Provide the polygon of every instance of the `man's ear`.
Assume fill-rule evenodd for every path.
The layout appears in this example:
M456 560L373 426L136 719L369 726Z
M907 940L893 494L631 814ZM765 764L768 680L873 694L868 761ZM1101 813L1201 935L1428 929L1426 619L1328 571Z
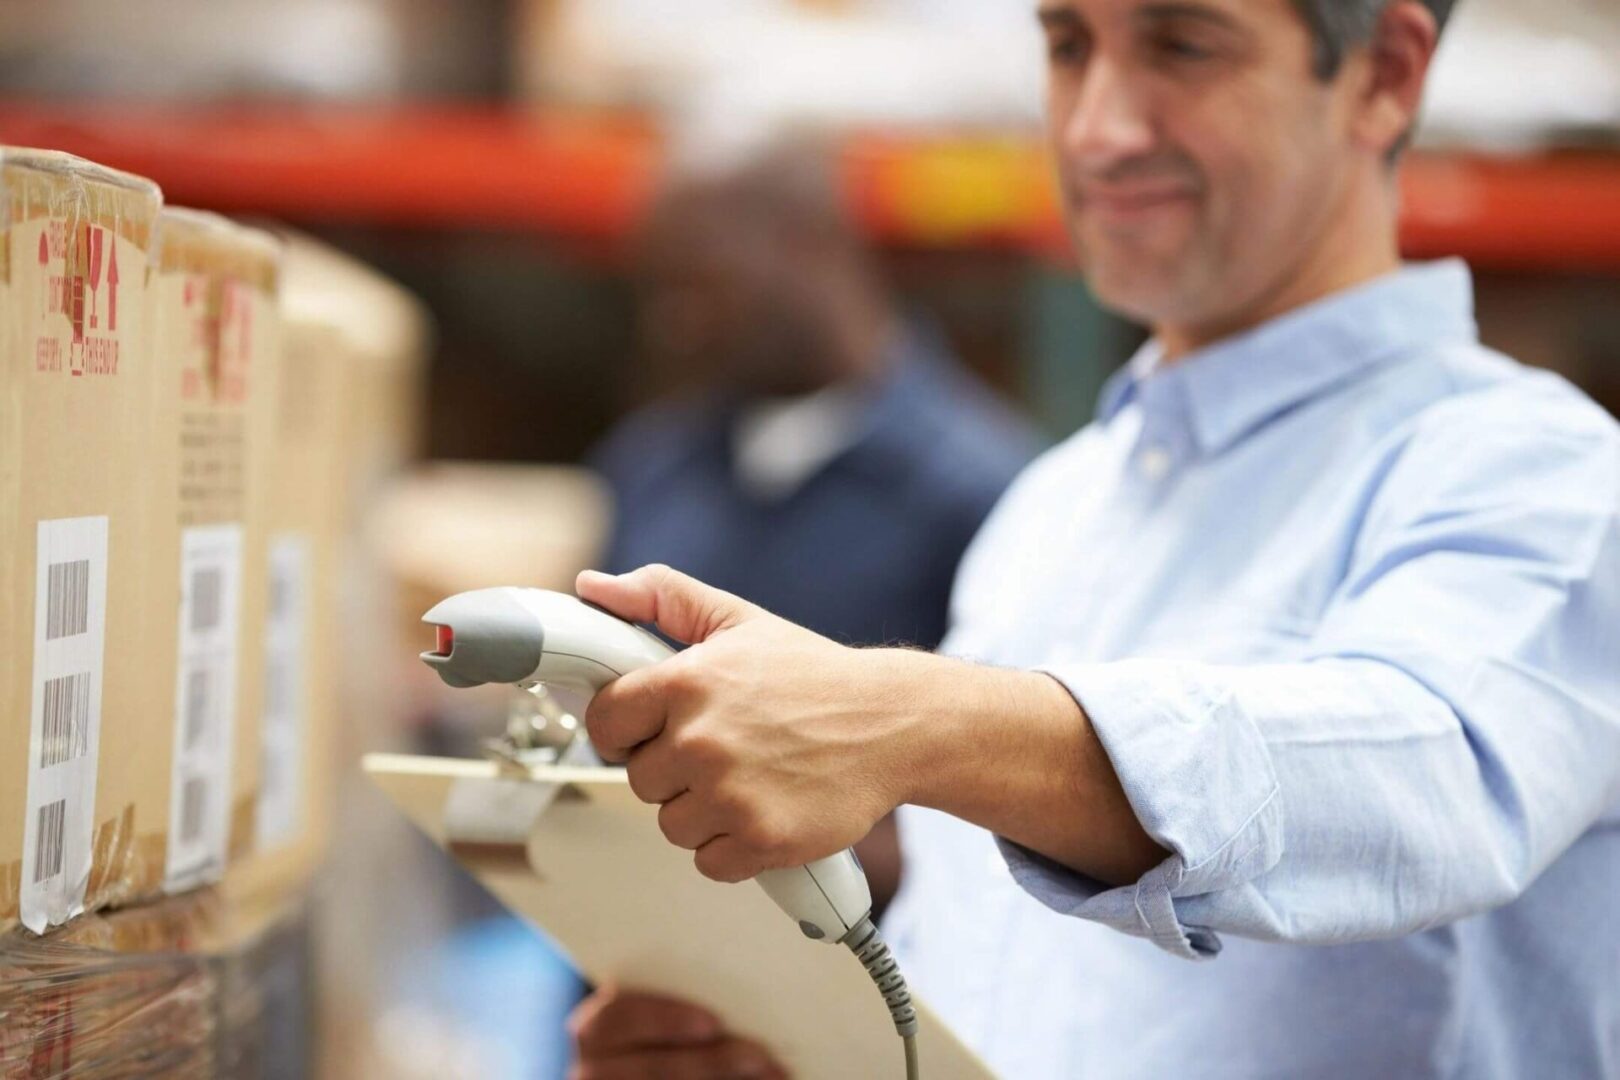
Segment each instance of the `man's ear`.
M1381 14L1367 47L1367 82L1354 127L1356 138L1373 151L1392 157L1401 149L1416 124L1427 74L1440 35L1434 14L1419 0L1392 0Z

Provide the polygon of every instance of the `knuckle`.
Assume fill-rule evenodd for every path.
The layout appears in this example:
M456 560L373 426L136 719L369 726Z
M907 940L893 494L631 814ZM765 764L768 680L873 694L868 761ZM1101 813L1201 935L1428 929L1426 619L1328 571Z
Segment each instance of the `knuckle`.
M781 830L773 821L760 815L753 815L743 821L735 833L738 839L750 849L767 858L782 847L785 838Z
M709 797L710 803L727 827L725 831L734 833L745 826L755 814L755 809L751 798L735 783L723 781L712 786Z
M685 701L701 700L707 680L700 663L685 654L681 654L664 662L664 666L659 672L663 692L670 700Z
M686 767L708 770L721 765L725 758L725 749L721 740L715 733L703 726L692 724L673 734L671 750Z

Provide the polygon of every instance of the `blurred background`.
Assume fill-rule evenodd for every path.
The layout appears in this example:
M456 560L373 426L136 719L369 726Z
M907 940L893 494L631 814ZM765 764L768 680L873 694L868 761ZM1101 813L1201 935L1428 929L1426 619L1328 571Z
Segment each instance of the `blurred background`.
M311 1070L340 1077L559 1076L567 1053L559 1020L580 984L539 938L512 922L370 791L353 765L360 751L389 748L470 756L506 719L502 694L444 695L418 668L419 612L450 591L515 582L566 588L579 567L659 559L686 565L846 640L938 641L951 566L995 495L1028 456L1087 421L1102 380L1131 354L1143 333L1097 308L1069 263L1040 137L1041 49L1026 0L151 0L0 0L0 143L62 149L157 180L167 200L297 230L362 262L409 294L353 321L387 358L388 441L355 497L348 581L356 649L345 677L334 827L308 920L274 946L295 957L278 1020ZM1561 371L1613 411L1620 410L1620 7L1611 0L1462 0L1443 44L1417 148L1404 169L1403 245L1411 258L1463 255L1475 270L1484 340L1523 360ZM816 542L773 549L777 537L811 530ZM888 441L869 438L873 415L891 420ZM306 1075L301 1066L267 1064L261 1075ZM784 263L817 269L776 280ZM907 510L880 504L901 490Z

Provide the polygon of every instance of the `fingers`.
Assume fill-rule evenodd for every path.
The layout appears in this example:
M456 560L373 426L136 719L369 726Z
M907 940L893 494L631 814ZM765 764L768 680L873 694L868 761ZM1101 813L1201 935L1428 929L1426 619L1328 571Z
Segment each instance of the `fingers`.
M661 564L651 564L626 574L614 576L586 570L576 578L576 592L583 599L595 603L627 621L653 623L665 634L685 643L698 643L718 632L760 613L758 608L731 594L703 583Z
M571 1080L723 1080L727 1078L786 1078L786 1074L760 1044L728 1035L717 1017L707 1009L678 999L608 986L596 991L577 1007L568 1022L578 1049L578 1061L570 1072Z
M637 1050L708 1043L720 1037L723 1029L717 1017L707 1009L678 999L608 986L590 995L570 1015L568 1026L582 1057L597 1057Z
M658 818L660 829L669 842L684 849L696 851L721 834L721 827L715 822L712 808L688 792L679 795L660 807Z
M609 683L596 693L586 708L585 726L592 743L601 757L611 763L623 763L636 747L660 734L664 727L673 686L658 666L633 672Z
M705 1045L635 1051L603 1058L581 1058L570 1073L570 1080L776 1080L787 1075L758 1044L731 1036Z
M638 799L648 804L664 804L675 798L692 785L691 770L682 764L676 738L672 732L649 743L645 743L631 753L626 769L629 786Z
M695 851L694 863L699 872L710 879L726 883L735 883L748 880L767 868L756 854L734 836L728 835L719 835L704 844Z

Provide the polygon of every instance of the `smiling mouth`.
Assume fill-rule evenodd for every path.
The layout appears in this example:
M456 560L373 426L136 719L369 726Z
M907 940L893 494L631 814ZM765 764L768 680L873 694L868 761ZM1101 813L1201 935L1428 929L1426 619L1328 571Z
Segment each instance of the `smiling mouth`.
M1111 218L1130 218L1189 204L1195 199L1195 192L1184 187L1104 190L1093 189L1080 192L1079 207L1081 211Z

